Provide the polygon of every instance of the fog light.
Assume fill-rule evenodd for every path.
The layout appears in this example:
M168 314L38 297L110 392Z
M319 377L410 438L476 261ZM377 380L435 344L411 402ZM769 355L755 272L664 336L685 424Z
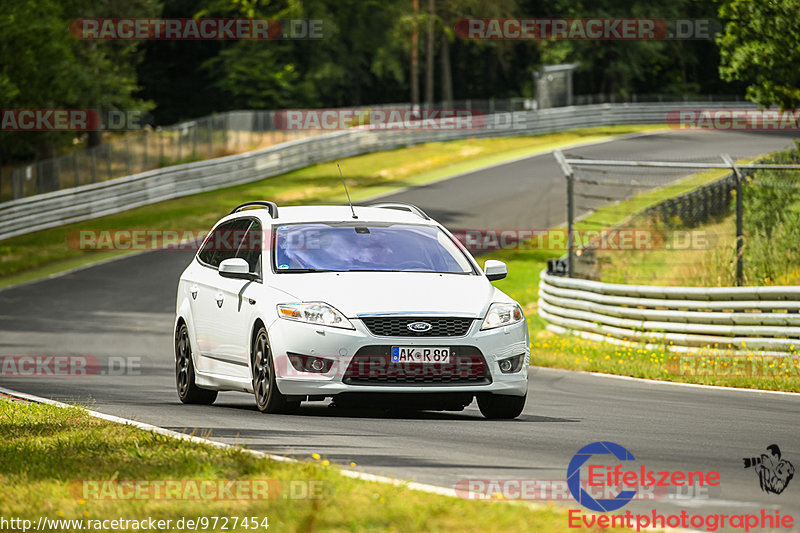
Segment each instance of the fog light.
M315 356L287 352L288 358L294 370L311 373L327 373L333 366L334 360Z
M499 369L500 367L501 372L506 374L519 372L521 370L524 359L524 354L519 355L503 359L498 361Z

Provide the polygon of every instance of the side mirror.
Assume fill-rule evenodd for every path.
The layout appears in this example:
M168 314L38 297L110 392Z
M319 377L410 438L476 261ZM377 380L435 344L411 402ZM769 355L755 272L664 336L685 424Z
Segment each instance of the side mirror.
M504 279L507 275L507 266L504 262L495 260L487 260L484 265L484 270L485 274L489 281L494 281Z
M218 269L219 275L225 277L229 278L253 280L257 278L256 274L251 273L247 262L241 258L230 258L221 262Z

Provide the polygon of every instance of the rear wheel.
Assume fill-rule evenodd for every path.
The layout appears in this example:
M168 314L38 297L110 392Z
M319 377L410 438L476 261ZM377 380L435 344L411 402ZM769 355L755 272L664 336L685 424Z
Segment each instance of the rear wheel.
M299 407L299 402L289 402L277 387L274 368L274 364L265 328L261 326L254 338L252 350L252 365L253 387L257 406L260 411L266 413L285 413L290 412Z
M522 396L499 395L491 394L479 394L477 399L479 408L482 414L489 419L514 419L522 413L526 402L526 395Z
M183 404L202 404L209 405L213 403L217 397L217 391L204 389L197 386L195 382L195 373L192 356L191 345L186 324L181 324L176 333L175 344L176 366L176 384L179 398Z

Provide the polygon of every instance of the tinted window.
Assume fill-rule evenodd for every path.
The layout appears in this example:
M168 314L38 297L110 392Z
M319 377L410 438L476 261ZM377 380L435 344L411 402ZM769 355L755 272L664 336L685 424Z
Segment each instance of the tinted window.
M247 231L236 253L236 257L242 258L247 261L251 273L261 274L261 261L264 237L261 224L258 220L253 220L251 226Z
M405 224L367 225L315 223L286 225L278 227L275 234L275 268L278 273L314 270L349 271L411 271L466 274L473 272L471 264L463 252L447 234L435 226Z
M201 250L198 255L200 261L216 269L222 261L236 256L237 251L244 239L246 232L253 220L249 218L242 218L226 222L216 227L208 237Z

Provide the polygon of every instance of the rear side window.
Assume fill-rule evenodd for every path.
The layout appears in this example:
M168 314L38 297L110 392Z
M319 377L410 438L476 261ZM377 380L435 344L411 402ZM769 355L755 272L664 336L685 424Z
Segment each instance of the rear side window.
M213 268L218 268L220 263L224 260L235 257L242 243L253 220L249 218L239 218L219 225L209 235L198 255L198 259L204 264Z

